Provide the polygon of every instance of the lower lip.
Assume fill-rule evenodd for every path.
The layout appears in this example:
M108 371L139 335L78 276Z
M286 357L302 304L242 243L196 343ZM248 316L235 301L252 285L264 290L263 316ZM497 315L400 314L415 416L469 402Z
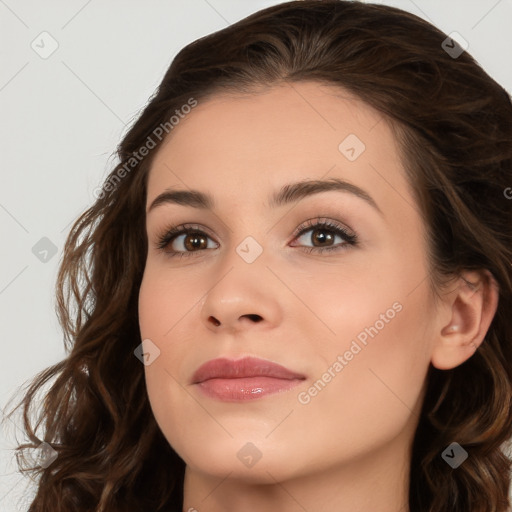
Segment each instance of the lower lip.
M225 401L239 401L252 400L291 389L301 383L303 379L283 379L261 376L256 377L236 378L222 378L210 379L197 384L203 393L210 397Z

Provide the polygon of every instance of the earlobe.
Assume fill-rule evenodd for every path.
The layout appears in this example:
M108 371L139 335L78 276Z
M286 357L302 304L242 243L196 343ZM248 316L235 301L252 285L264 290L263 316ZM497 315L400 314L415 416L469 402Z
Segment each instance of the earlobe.
M449 322L445 322L435 333L431 361L433 366L442 370L451 369L460 365L472 356L484 340L497 308L499 291L497 283L490 272L486 270L465 272L457 281L455 289L449 293L442 309L444 314L448 311Z

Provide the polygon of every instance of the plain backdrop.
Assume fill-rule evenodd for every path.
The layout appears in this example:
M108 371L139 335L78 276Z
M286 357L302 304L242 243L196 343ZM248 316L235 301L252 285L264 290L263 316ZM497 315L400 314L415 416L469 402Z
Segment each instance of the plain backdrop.
M113 0L24 1L0 0L0 139L1 143L0 202L1 263L0 268L0 334L3 352L0 358L0 406L4 407L8 398L38 372L64 358L63 338L54 310L54 284L66 236L72 222L95 200L92 193L115 163L112 154L121 138L156 88L173 58L182 47L199 37L218 30L258 10L282 2L259 0L155 0L146 2ZM425 18L446 33L458 32L469 44L468 50L491 76L510 92L512 88L512 32L512 0L398 0L377 2L396 6ZM0 441L0 510L5 512L26 511L35 487L16 472L13 443L25 439L16 422L10 422Z

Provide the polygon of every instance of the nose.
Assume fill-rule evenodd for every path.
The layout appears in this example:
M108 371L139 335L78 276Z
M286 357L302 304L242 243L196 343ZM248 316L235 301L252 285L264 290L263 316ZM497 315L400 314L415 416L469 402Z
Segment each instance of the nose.
M272 328L279 324L282 319L282 305L281 301L284 292L282 285L264 263L262 259L252 263L248 264L235 254L223 268L230 264L229 270L222 273L222 277L211 287L204 297L201 309L201 320L208 329L216 332L235 333L245 329L253 329L264 330Z

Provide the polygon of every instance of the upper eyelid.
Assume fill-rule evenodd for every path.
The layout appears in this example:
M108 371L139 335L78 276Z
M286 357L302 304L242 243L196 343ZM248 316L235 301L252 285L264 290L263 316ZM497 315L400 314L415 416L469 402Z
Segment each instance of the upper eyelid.
M356 234L347 224L340 222L324 216L320 217L314 217L306 220L300 223L294 231L295 236L307 230L312 229L319 225L323 225L327 224L327 228L335 229L336 228L346 231L351 234Z
M333 229L338 228L342 229L350 233L355 233L350 227L340 221L336 221L327 217L314 217L301 222L293 231L293 236L297 236L303 232L314 228L318 225L330 224L333 226L326 226ZM210 229L195 223L183 223L163 229L162 234L165 234L172 230L175 231L175 236L178 236L187 231L192 231L203 232L214 239L215 236Z
M329 223L334 224L345 229L349 232L354 233L354 230L345 222L333 218L333 212L321 215L314 215L300 222L296 228L294 228L293 233L299 233L303 228L310 227L309 224L316 225L314 224ZM166 228L166 232L170 229L196 229L199 231L205 230L204 231L213 235L213 231L209 228L205 227L199 222L185 222L181 223L168 223L171 225ZM233 230L229 229L227 230L231 231Z

